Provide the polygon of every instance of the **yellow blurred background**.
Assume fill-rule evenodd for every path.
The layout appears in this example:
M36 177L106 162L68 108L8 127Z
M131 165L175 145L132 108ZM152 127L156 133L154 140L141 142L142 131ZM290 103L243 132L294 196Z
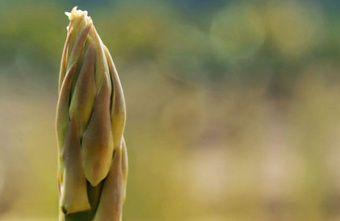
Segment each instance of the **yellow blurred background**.
M56 179L57 151L54 123L57 93L58 68L68 21L64 13L77 4L81 10L88 10L104 42L111 52L121 78L127 103L127 117L126 136L130 166L127 197L124 213L124 221L333 221L340 220L340 7L338 0L239 1L215 0L148 0L139 2L130 0L66 1L0 0L0 221L44 221L57 220L58 200Z

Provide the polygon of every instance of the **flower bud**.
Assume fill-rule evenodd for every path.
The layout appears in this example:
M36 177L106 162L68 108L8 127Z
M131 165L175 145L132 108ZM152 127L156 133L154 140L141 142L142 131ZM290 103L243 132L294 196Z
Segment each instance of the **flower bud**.
M86 11L77 10L75 6L70 13L66 13L70 21L67 31L67 36L64 47L61 62L59 78L59 94L57 108L57 118L56 123L58 142L59 156L58 180L60 195L60 206L62 211L61 220L67 220L68 215L85 212L89 215L87 220L94 218L98 221L105 220L121 220L122 207L125 197L125 190L127 175L127 155L125 143L123 136L126 115L124 95L120 81L109 51L102 42L91 20Z

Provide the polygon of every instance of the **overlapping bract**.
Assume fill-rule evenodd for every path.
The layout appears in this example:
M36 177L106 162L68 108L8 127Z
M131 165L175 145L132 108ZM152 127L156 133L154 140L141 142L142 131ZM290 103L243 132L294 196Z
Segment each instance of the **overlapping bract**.
M101 40L87 12L74 8L70 13L66 13L70 20L67 30L67 36L62 56L59 80L59 95L57 107L57 118L56 122L59 152L59 158L58 181L60 193L60 203L61 213L60 220L88 220L103 221L112 220L117 221L121 220L122 208L125 197L125 193L127 174L127 153L123 135L125 124L125 102L120 80L109 52Z

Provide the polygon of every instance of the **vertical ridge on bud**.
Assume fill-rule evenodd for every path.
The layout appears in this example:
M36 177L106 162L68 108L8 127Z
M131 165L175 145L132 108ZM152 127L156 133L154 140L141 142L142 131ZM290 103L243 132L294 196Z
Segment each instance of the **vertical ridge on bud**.
M95 101L96 93L97 89L94 80L95 76L95 65L96 53L93 47L89 46L86 52L84 57L84 61L79 73L78 79L75 86L72 98L69 109L69 113L71 117L77 119L80 123L80 129L81 133L83 133L92 113L92 108Z
M114 217L113 221L114 220L121 220L122 216L123 203L125 199L126 190L127 162L127 156L126 147L124 142L120 149L115 150L114 156L110 171L105 181L103 188L102 193L96 214L93 221L106 221L108 217Z
M115 148L119 148L122 143L123 133L125 127L126 111L124 96L123 91L118 74L117 70L116 69L111 56L107 48L105 46L104 48L106 57L108 62L111 81L112 82L112 86L114 89L114 94L112 95L111 106L111 119L113 138Z
M79 139L79 127L76 121L71 121L70 126L68 130L68 134L66 138L65 147L62 154L64 162L63 180L63 184L61 190L61 206L65 214L73 213L80 211L85 211L90 209L90 204L88 200L87 191L86 180L82 168L80 149L81 149Z
M123 204L125 199L127 172L127 152L123 136L125 124L126 113L124 96L119 77L109 52L100 38L93 24L92 20L85 11L78 10L75 6L67 15L70 21L62 54L59 77L56 126L59 152L58 163L58 182L60 197L60 221L79 221L106 220L121 221Z
M70 34L68 31L67 35L63 49L61 61L60 68L59 76L58 87L58 91L60 91L64 77L66 73L67 65L67 61L68 47L70 39Z
M86 177L91 184L95 186L107 176L110 166L112 158L113 152L113 145L111 128L109 107L110 105L110 96L111 94L108 87L106 83L104 83L100 90L93 108L92 118L91 118L87 129L84 133L83 140L83 165Z

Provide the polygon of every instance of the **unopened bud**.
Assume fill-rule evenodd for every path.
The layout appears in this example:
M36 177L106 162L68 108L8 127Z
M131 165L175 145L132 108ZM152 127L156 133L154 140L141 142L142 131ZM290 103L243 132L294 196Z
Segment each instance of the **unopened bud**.
M72 11L66 13L70 21L67 31L67 36L62 56L59 79L59 95L57 107L57 118L56 122L59 153L59 161L58 178L60 194L60 207L62 211L62 220L66 220L69 214L73 216L77 213L88 212L87 220L105 221L109 220L120 221L124 201L127 175L127 155L125 143L123 136L126 114L124 97L122 87L115 67L110 54L100 38L93 24L92 20L85 11L78 10L75 6ZM98 189L103 192L91 197Z

